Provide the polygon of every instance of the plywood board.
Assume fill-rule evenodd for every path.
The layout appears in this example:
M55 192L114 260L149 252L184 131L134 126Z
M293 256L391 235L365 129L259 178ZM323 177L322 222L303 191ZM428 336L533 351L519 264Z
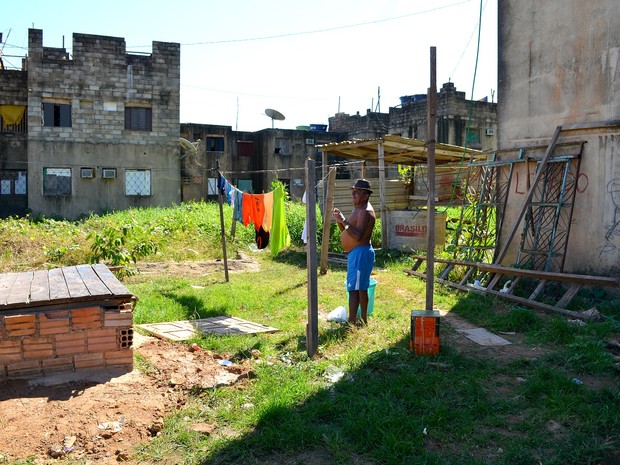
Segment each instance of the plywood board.
M158 337L175 341L182 341L191 339L200 335L200 333L207 334L236 335L234 334L254 334L264 332L276 332L278 329L238 318L229 316L219 316L217 317L202 319L159 323L136 325L137 328L141 328Z
M463 333L467 338L475 342L480 345L489 346L500 346L512 344L510 342L494 334L483 328L474 328L472 329L459 330L459 332Z

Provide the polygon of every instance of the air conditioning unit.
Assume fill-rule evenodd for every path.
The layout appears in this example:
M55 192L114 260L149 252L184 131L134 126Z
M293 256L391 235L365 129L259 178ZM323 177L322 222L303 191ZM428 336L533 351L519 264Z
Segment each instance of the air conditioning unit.
M486 128L486 135L489 136L493 136L494 134L494 128Z
M80 170L80 177L83 178L87 179L91 179L95 177L95 172L94 168L90 168L82 167Z
M306 138L305 140L305 144L308 145L314 145L315 141L314 139L310 138Z
M115 179L117 176L117 172L116 168L106 168L102 169L102 178L105 179Z

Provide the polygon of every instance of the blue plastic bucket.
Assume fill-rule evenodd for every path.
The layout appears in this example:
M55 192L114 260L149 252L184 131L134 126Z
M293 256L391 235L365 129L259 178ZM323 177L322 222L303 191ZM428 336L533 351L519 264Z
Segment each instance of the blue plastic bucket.
M374 305L375 289L377 284L376 280L371 278L370 281L368 291L368 304L367 315L371 315L374 309ZM358 317L362 316L361 315L361 307L358 307ZM349 293L347 290L347 304L349 299ZM345 287L346 289L346 282ZM347 307L348 309L348 304Z

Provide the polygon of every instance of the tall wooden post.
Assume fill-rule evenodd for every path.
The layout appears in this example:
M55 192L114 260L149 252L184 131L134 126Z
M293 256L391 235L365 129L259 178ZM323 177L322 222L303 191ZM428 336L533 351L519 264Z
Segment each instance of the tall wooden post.
M307 352L309 357L313 357L317 351L318 345L318 290L317 267L316 222L316 205L315 182L315 161L307 158L305 170L306 200L308 240L306 251L307 255L308 298L308 321L306 329Z
M431 47L430 52L430 87L428 90L428 110L427 118L428 124L427 135L428 192L427 209L428 209L427 230L427 246L426 311L433 311L434 283L434 255L435 243L434 239L435 233L435 167L436 117L436 47Z
M389 247L388 230L388 222L386 204L385 181L385 169L384 146L383 140L381 140L378 145L378 160L379 182L379 193L381 220L382 249Z
M327 192L323 217L323 229L321 249L321 262L320 271L321 275L327 274L328 254L332 219L332 215L334 199L334 192L336 177L336 168L332 167L329 172L327 184Z
M223 197L222 192L220 187L220 183L222 178L221 174L219 170L219 160L217 163L218 183L217 187L218 193L218 198L220 218L221 239L223 251L223 258L224 264L225 278L226 282L229 282L229 277L227 259L225 232L224 218L223 211Z

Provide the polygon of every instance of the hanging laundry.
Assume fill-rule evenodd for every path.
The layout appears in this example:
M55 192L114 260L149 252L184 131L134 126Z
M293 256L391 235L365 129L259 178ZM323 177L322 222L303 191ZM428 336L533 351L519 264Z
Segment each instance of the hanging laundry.
M243 218L242 214L243 206L243 192L235 188L234 195L234 199L233 216L234 220L239 221L237 222L243 223Z
M304 217L304 223L302 231L302 239L305 245L306 243L307 245L308 240L307 217ZM306 193L305 191L302 197L302 201L305 205L306 203Z
M255 239L256 244L258 248L259 249L263 249L267 247L269 243L270 234L269 232L264 230L262 226L260 228L256 230Z
M264 201L265 211L262 226L265 231L269 232L271 228L272 223L273 203L273 192L269 192L264 195Z
M243 222L246 227L250 222L254 223L255 229L257 230L262 226L265 213L264 194L248 194L244 193L243 198Z
M273 191L274 195L273 205L274 205L272 217L272 225L270 233L270 244L272 256L277 254L283 248L290 246L291 240L289 232L286 224L284 199L285 195L284 187L280 185Z

